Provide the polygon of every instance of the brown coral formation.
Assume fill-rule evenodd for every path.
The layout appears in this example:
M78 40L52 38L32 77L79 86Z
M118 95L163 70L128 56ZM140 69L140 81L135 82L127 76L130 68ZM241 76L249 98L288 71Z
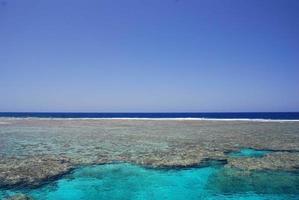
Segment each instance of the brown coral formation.
M26 195L22 194L18 194L16 195L15 195L11 197L10 197L7 199L4 200L34 200L34 199Z
M230 158L229 157L227 166L245 170L277 170L294 171L299 169L299 153L283 152L275 152L277 153L272 153L261 158Z
M208 121L192 120L188 121L170 120L109 120L51 119L9 119L1 118L0 123L0 186L11 186L16 185L37 186L50 179L58 177L68 172L73 168L79 165L119 162L129 162L151 167L188 167L196 165L204 165L210 162L218 161L230 167L246 170L298 170L299 160L299 122L264 122L242 121ZM237 151L243 148L267 149L277 151L260 158L231 158L226 152Z
M37 186L41 184L46 180L50 180L56 177L58 177L69 171L71 167L69 159L63 157L47 156L40 156L36 157L32 157L25 159L17 159L13 158L5 159L1 159L0 166L0 187L7 187L23 185Z

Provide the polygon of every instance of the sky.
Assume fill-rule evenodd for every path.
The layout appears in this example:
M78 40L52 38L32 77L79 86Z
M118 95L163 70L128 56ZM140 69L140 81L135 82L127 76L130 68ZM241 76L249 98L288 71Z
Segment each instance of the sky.
M80 0L0 0L0 111L5 112L128 112L210 112L299 111L299 0L293 0L128 0Z

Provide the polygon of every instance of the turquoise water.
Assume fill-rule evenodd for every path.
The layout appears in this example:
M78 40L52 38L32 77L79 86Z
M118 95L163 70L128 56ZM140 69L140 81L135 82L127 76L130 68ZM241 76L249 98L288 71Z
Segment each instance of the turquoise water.
M164 170L151 169L129 164L122 163L120 164L111 164L83 167L76 170L72 173L54 182L36 189L0 190L0 197L4 198L19 192L25 193L33 197L38 200L80 200L84 199L93 200L158 200L162 199L181 200L185 199L192 200L204 199L213 200L227 199L254 200L278 200L299 199L299 174L282 172L263 172L250 174L232 170L217 165L208 167L199 168Z
M270 153L270 151L264 150L259 150L248 148L245 148L241 149L241 150L237 152L233 152L229 154L229 156L236 157L262 157L269 153Z

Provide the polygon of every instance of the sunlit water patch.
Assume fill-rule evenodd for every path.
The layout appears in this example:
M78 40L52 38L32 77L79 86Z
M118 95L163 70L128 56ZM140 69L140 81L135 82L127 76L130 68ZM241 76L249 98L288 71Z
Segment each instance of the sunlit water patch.
M244 148L239 151L235 152L233 152L229 153L229 156L234 157L262 157L270 153L272 151L264 150L260 150L248 148Z
M83 167L76 170L72 173L53 183L34 189L6 190L4 189L0 190L0 197L5 198L17 193L24 193L32 197L37 200L81 200L85 199L92 200L156 200L164 199L177 200L192 200L209 199L214 200L227 199L262 200L269 199L286 200L299 198L299 174L282 172L274 172L246 173L225 168L222 166L212 166L199 168L164 170L151 169L129 164L112 164Z

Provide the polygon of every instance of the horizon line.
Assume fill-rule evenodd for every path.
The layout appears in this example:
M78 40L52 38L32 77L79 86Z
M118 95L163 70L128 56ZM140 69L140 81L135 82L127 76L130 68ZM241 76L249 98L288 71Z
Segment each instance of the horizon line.
M96 114L104 113L111 114L124 114L147 113L176 113L180 114L181 113L195 113L193 114L200 113L299 113L299 111L166 111L153 111L149 112L145 111L131 111L127 112L119 111L97 111L93 112L87 111L0 111L0 113L77 113Z

